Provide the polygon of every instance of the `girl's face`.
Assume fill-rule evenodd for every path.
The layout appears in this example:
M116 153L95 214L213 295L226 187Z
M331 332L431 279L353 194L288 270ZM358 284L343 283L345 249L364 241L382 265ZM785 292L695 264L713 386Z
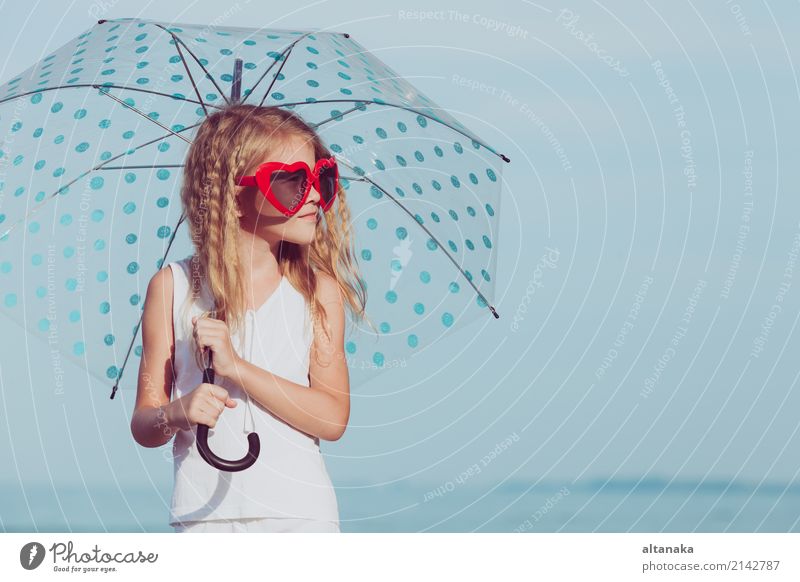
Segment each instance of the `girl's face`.
M288 217L272 205L257 187L246 187L240 188L238 199L240 214L240 225L242 229L258 235L266 240L273 241L283 240L303 245L313 242L318 221L322 211L320 207L320 194L313 185L307 198L295 215ZM256 165L270 161L289 163L302 160L313 169L316 161L312 144L303 138L293 138L285 143L281 149L258 161Z

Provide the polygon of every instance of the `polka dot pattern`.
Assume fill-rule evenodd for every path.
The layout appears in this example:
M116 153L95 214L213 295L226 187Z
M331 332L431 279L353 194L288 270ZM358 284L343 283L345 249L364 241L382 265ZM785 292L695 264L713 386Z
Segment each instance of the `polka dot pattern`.
M7 316L29 323L32 333L55 335L61 354L89 367L94 376L112 385L125 365L122 389L135 387L141 344L138 325L149 280L162 265L193 253L186 225L179 226L181 168L136 166L181 166L189 145L158 126L101 93L106 91L176 132L200 123L205 115L170 35L148 20L116 19L99 24L43 59L29 72L0 86L0 130L13 137L13 144L0 145L0 160L4 167L0 190L5 195L0 222L0 234L21 219L34 203L45 201L35 216L0 240L0 279L3 291L0 307ZM354 383L382 370L409 364L411 354L430 348L452 329L475 319L493 317L473 288L473 284L493 302L502 163L496 151L352 39L339 34L277 30L163 25L191 48L198 60L188 57L188 68L209 111L223 104L231 89L234 58L243 59L241 91L248 102L259 103L272 80L276 80L264 103L293 110L315 127L338 160L353 222L354 254L368 294L367 312L376 330L362 324L346 338L346 351ZM283 68L273 67L260 85L256 83L274 62L285 60ZM98 88L56 89L95 83ZM282 53L296 42L287 59ZM112 169L89 170L100 164ZM190 140L194 128L183 133Z

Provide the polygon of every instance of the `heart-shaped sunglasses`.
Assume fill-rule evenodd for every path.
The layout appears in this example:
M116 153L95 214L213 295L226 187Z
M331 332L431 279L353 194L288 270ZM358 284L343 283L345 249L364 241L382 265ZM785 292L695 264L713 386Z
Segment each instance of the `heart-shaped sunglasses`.
M337 191L339 175L335 157L318 159L313 170L303 160L290 163L276 162L266 162L258 166L254 176L241 176L236 179L236 184L242 186L257 186L262 194L281 212L287 216L294 216L305 202L313 185L320 194L323 211L327 211L333 204Z

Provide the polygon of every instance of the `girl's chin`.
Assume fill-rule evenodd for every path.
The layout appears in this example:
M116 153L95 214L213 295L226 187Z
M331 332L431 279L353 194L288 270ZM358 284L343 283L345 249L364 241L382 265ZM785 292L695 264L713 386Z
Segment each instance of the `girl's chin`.
M312 243L315 239L315 229L305 228L302 230L308 232L298 232L299 229L288 232L283 233L281 237L283 241L294 243L300 245L307 245Z

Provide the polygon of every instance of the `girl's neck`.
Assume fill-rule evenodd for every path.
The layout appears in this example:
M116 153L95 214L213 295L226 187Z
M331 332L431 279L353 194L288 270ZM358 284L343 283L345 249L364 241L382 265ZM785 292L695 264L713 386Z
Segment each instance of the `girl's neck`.
M250 273L257 274L259 278L277 278L281 276L277 255L280 241L271 241L241 228L239 234L239 259L245 274Z

